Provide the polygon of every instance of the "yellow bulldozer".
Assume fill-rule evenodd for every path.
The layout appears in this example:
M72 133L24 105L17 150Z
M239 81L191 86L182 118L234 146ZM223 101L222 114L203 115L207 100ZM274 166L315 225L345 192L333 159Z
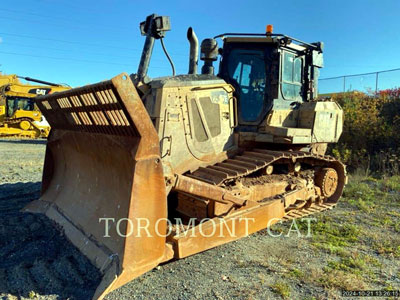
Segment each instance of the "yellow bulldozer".
M306 42L281 34L274 34L270 25L264 34L227 33L203 40L200 46L200 57L204 63L198 75L199 42L193 30L189 28L187 35L190 45L189 73L175 76L173 64L162 39L170 28L170 18L153 14L140 24L140 31L146 38L137 74L123 73L107 81L37 98L37 104L52 128L47 145L42 185L41 197L27 206L24 211L42 213L60 225L66 236L104 275L92 299L101 299L108 293L164 262L189 256L254 233L282 220L299 218L333 208L341 196L347 179L345 167L341 162L325 154L327 143L337 143L342 131L344 113L338 104L330 100L318 101L317 86L319 70L323 65L323 44ZM156 39L159 39L174 71L172 76L151 79L146 75ZM213 65L218 59L219 67L216 72Z
M44 119L35 102L35 97L69 89L69 87L40 80L27 77L23 77L15 75L8 75L0 74L0 136L27 137L32 138L47 137L50 130L50 126ZM19 79L23 79L42 84L38 85L23 84Z

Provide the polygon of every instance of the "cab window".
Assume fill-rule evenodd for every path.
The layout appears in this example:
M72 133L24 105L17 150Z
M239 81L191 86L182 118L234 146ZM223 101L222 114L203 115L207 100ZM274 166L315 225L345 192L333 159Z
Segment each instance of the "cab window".
M229 55L228 72L230 80L239 94L239 113L242 120L246 122L253 122L257 120L263 112L265 104L265 98L264 94L266 82L266 75L264 57L264 52L261 50L233 49Z
M282 80L282 92L284 99L292 100L296 100L301 98L302 76L302 70L303 62L301 57L296 57L296 55L288 52L284 52L283 57Z
M34 100L30 98L14 97L12 97L7 99L7 116L10 117L18 110L33 111L34 109Z

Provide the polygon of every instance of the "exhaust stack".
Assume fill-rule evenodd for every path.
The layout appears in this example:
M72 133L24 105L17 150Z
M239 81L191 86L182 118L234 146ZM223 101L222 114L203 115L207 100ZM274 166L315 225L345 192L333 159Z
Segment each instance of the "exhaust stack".
M166 32L171 29L170 22L170 18L167 16L160 16L153 14L148 16L144 22L140 23L140 30L142 35L146 37L145 43L143 49L141 59L138 67L137 76L137 80L142 81L147 74L148 69L152 53L154 47L154 43L155 39L160 39L164 37Z
M192 27L189 27L187 33L187 39L189 40L190 46L189 68L188 74L197 74L198 60L198 47L199 49L198 43L198 39Z

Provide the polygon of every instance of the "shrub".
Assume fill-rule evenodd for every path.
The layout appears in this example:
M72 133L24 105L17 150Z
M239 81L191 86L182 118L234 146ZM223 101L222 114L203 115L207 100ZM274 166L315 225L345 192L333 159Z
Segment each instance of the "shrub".
M400 159L400 88L381 91L377 94L373 96L358 92L351 92L332 95L333 100L337 101L342 107L344 111L344 126L343 133L338 144L332 146L330 150L333 155L345 162L349 166L351 170L362 168L390 175L399 174Z

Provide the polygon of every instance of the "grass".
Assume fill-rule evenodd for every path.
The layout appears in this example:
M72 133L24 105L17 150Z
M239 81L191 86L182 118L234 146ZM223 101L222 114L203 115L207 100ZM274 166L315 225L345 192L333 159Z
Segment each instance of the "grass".
M389 192L396 192L400 191L400 177L399 175L395 175L397 176L394 176L386 178L385 177L383 181L381 181L381 187L384 191Z
M376 241L374 244L374 248L379 254L390 255L394 257L395 258L400 258L400 242L398 241L394 243L389 241Z
M312 278L315 279L315 283L321 285L325 288L329 289L334 288L341 290L361 290L366 289L367 285L363 280L360 280L360 277L354 274L345 271L339 270L333 270L326 273L322 273L317 277Z
M305 275L300 269L295 268L293 269L289 272L289 276L294 278L303 279Z
M315 242L321 242L329 244L336 247L345 246L352 244L357 241L360 234L361 229L355 225L346 223L342 224L334 222L333 218L327 216L323 216L319 221L319 222L314 225L313 230L314 231L313 240Z
M290 287L285 282L281 281L278 281L276 282L270 286L273 291L281 296L282 296L283 299L289 299L291 294Z
M329 272L333 270L339 270L343 271L360 276L366 275L368 272L370 267L374 266L379 268L381 265L378 260L368 255L361 254L354 252L349 255L340 257L339 260L332 260L328 261L327 265L324 269L324 271Z
M282 273L286 283L291 282L323 287L328 298L337 298L341 290L387 289L389 286L399 290L400 285L390 279L394 276L400 277L400 176L377 178L364 175L361 172L351 177L340 202L334 210L313 216L318 220L311 223L312 236L307 239L307 243L315 254L326 258L322 265L305 267L306 258L302 262L285 265L286 271ZM288 286L278 281L271 288L283 297ZM274 225L273 230L277 233L286 233L291 224L289 223ZM307 232L307 222L297 222L300 232Z

